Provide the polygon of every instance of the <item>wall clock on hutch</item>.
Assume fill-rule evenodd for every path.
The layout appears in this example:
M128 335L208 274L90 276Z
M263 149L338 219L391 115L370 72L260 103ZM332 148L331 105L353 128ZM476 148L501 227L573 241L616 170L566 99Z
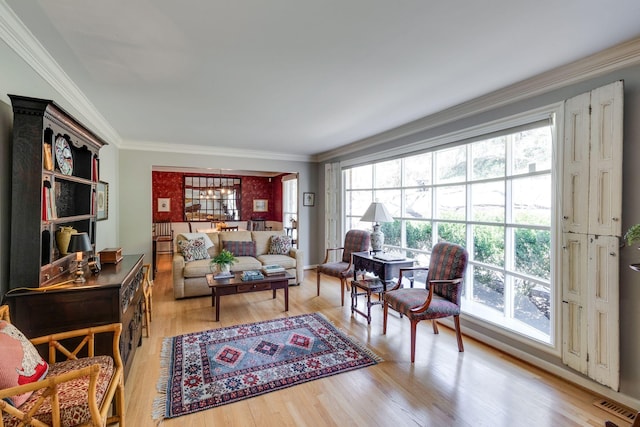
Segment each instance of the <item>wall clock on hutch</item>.
M60 135L56 137L55 144L55 152L56 160L60 169L61 173L68 176L73 174L73 161L72 152L67 141L64 136Z

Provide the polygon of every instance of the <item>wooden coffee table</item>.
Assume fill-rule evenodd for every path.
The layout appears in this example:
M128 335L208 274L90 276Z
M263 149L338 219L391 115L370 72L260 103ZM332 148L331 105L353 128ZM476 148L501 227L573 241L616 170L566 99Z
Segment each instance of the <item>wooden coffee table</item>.
M273 298L276 299L276 289L284 289L285 301L285 311L288 311L289 280L295 277L288 273L269 276L265 275L264 279L245 281L241 279L242 273L238 272L234 277L222 279L215 279L213 274L207 274L206 277L207 282L212 292L212 304L216 309L216 321L219 321L220 299L221 295L228 295L269 290L273 290Z

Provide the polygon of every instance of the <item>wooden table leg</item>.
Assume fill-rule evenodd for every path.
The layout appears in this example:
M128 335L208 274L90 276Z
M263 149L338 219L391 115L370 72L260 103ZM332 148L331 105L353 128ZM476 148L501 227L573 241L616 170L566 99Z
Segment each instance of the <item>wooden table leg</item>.
M284 288L285 298L285 311L288 311L289 305L289 290L288 281L287 281Z
M216 306L215 300L216 296L216 291L215 287L210 288L212 289L212 306Z
M219 320L220 304L220 294L218 293L216 293L215 300L215 306L216 318L216 322L220 321Z

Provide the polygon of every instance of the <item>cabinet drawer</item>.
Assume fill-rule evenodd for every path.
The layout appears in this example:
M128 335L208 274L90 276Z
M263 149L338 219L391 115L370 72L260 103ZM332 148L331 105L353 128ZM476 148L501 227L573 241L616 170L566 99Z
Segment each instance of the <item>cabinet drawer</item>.
M258 283L254 284L248 284L238 285L237 287L237 291L238 293L247 292L257 291L270 290L271 288L271 284L269 283Z

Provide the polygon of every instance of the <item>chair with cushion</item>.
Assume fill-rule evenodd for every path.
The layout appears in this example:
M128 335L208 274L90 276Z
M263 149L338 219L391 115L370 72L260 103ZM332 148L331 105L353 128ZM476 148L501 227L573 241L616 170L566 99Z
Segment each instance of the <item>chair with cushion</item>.
M344 305L344 293L348 283L348 279L354 275L351 253L368 251L370 247L370 232L363 230L351 230L346 233L343 247L326 249L326 255L323 263L317 266L317 295L320 296L320 289L321 273L334 277L340 278L341 283L341 304ZM339 262L329 262L330 253L336 251L342 251L342 256Z
M430 260L426 282L427 288L402 288L398 285L384 295L383 334L386 334L388 311L389 307L408 317L411 323L411 362L415 362L415 352L416 330L418 322L428 319L432 320L433 332L438 335L438 328L436 319L453 316L459 351L464 352L459 320L461 296L464 277L467 265L468 253L462 246L447 242L439 242L433 247ZM401 270L399 284L403 276Z
M118 423L120 427L125 427L125 401L123 367L119 346L122 324L118 323L54 334L29 340L10 322L9 310L7 305L0 307L0 398L0 425L5 426L101 426ZM95 355L94 343L102 333L110 337L113 356ZM46 346L48 353L48 362L41 357L35 346ZM57 361L57 357L67 358L63 361Z

